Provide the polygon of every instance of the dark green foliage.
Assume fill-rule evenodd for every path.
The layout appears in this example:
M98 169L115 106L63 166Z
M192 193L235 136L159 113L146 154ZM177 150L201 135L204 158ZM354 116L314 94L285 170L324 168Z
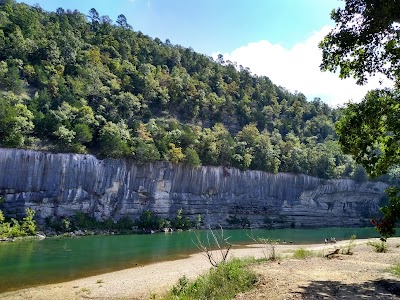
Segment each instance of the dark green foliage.
M195 226L194 222L190 221L188 217L183 216L183 212L182 208L178 210L177 215L171 222L171 226L176 229L180 229L185 230L193 228Z
M128 230L132 230L133 226L135 225L133 220L127 216L119 219L115 224L113 228L114 228L121 231Z
M360 183L364 182L368 180L368 176L365 170L361 165L357 165L353 172L352 176L351 176L353 180Z
M93 136L91 131L88 125L86 124L76 124L74 127L74 132L76 133L75 138L76 141L83 144L86 144L92 141Z
M376 226L382 237L385 241L389 237L394 236L396 232L395 227L396 229L397 222L400 216L400 187L391 187L386 190L386 192L389 198L389 206L385 206L381 207L381 211L384 217L380 220L373 220L373 224Z
M136 224L137 225L139 229L148 230L158 230L162 228L164 223L162 219L158 217L155 213L149 210L145 210L141 215L137 221Z
M123 217L116 221L109 219L102 221L97 220L93 217L86 213L81 212L77 212L71 217L67 217L49 218L51 217L46 218L46 228L50 228L58 232L69 232L75 230L115 230L118 232L131 232L135 224L133 220L127 216Z
M250 227L250 221L248 218L244 217L240 217L240 218L235 215L231 215L227 218L229 219L226 219L227 223L235 227L237 227L239 226L243 228Z
M167 228L171 227L177 229L187 230L200 225L201 219L201 215L197 215L196 222L192 221L186 216L183 215L182 209L180 209L177 214L176 218L171 221L161 218L155 213L149 210L145 210L136 221L127 216L121 218L115 221L111 219L101 220L96 220L96 218L87 213L81 212L76 212L72 217L64 217L62 216L58 217L46 218L46 228L55 230L57 232L68 232L76 230L114 230L121 233L130 232L136 227L140 230L148 231L152 230L157 231L167 227ZM30 223L28 219L22 226L28 228ZM0 224L1 222L1 214L0 216Z
M89 214L81 212L76 212L74 216L72 217L73 227L77 229L97 229L98 227L98 223L95 218L90 216Z
M0 146L7 147L21 147L28 144L27 141L28 134L33 130L34 126L32 122L33 116L32 114L25 105L19 103L15 104L11 103L14 101L2 97L0 96Z
M184 155L185 155L185 161L189 166L193 167L197 167L201 165L201 161L198 154L195 149L191 148L186 148Z
M339 8L333 11L331 15L332 20L336 22L336 27L330 32L320 44L320 47L323 51L323 61L320 69L324 70L335 71L339 69L341 78L352 76L357 79L358 84L364 84L367 80L368 75L378 73L382 73L392 79L398 78L400 74L400 50L398 28L394 23L399 21L400 9L400 2L397 0L345 0L345 8Z
M107 122L100 131L98 140L102 155L116 158L121 157L125 157L133 154L131 149L129 145L130 137L130 133L128 129L124 123L115 124L111 122Z
M396 165L400 163L400 112L398 105L400 97L399 91L394 92L387 90L375 90L369 92L361 103L349 103L344 114L336 126L339 137L339 141L342 146L344 152L353 155L356 161L364 166L367 172L374 176L385 174L391 166Z

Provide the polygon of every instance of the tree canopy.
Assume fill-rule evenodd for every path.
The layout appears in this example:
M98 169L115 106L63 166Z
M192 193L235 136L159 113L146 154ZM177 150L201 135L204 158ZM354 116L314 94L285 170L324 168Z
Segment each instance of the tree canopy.
M388 173L391 169L398 168L400 163L400 93L399 89L400 77L400 0L346 0L344 9L340 8L332 12L332 19L336 22L336 26L325 38L320 44L323 54L322 70L336 71L339 67L339 76L343 78L351 76L356 78L358 84L365 84L368 76L380 73L384 74L390 79L396 82L395 89L379 89L368 92L361 103L349 103L344 110L341 118L336 124L336 130L339 137L339 142L344 152L353 156L357 162L364 166L369 175L373 177ZM384 238L394 235L396 223L400 215L400 188L395 186L387 190L390 205L382 207L383 219L373 221Z
M345 0L345 8L339 8L333 11L331 15L332 20L336 22L336 27L328 34L320 44L323 54L321 68L322 70L335 71L339 68L339 77L344 78L352 76L356 79L358 84L365 84L368 76L380 73L385 74L389 79L398 80L400 75L400 43L399 39L400 31L400 0Z
M373 90L367 94L362 102L358 104L352 103L348 104L344 114L336 126L339 136L339 141L345 152L350 154L354 157L356 161L364 166L369 174L373 176L378 176L386 173L392 166L400 164L400 96L399 91L381 90Z

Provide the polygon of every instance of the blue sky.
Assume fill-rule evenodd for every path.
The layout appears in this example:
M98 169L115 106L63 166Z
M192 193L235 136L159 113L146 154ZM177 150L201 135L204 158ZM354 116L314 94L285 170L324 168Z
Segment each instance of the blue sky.
M28 4L33 5L37 3L46 10L54 11L59 7L77 9L83 13L87 13L93 6L102 15L108 15L115 21L119 14L124 14L133 28L153 37L158 37L164 41L168 38L174 44L190 47L201 53L210 54L216 51L229 52L248 43L266 39L273 43L278 43L286 47L290 47L308 37L311 33L327 24L333 24L329 17L331 10L341 4L339 0L195 0L115 0L111 1L73 0L22 0Z
M321 56L317 46L319 41L327 34L334 24L330 19L330 13L333 9L343 5L343 1L335 0L115 0L111 1L77 0L19 0L30 5L38 4L47 11L54 11L59 7L66 9L76 9L85 14L93 7L102 15L108 15L114 22L119 14L124 14L135 31L140 31L154 38L157 37L164 41L168 39L174 44L179 44L185 47L192 47L195 51L214 56L221 52L227 58L249 68L254 74L268 76L273 82L290 90L303 92L309 100L318 97L332 105L341 104L351 99L359 101L368 89L377 86L378 79L374 79L368 87L357 87L354 80L339 80L335 74L318 72Z

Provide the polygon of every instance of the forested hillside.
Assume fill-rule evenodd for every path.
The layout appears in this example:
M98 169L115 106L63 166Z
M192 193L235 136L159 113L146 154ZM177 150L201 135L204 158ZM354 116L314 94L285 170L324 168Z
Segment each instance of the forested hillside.
M304 173L325 178L354 177L359 179L365 176L364 170L356 166L351 158L342 153L336 139L334 124L340 116L340 109L333 109L318 99L308 101L302 93L291 93L284 88L274 85L267 77L253 75L248 69L220 57L215 61L206 55L195 53L192 49L154 39L133 30L122 13L114 23L108 16L100 16L94 8L87 14L60 8L55 12L47 12L38 7L32 7L9 0L2 0L0 7L0 146L28 148L67 152L92 153L101 157L130 158L140 162L162 160L193 165L221 165L246 169L256 169L272 172Z

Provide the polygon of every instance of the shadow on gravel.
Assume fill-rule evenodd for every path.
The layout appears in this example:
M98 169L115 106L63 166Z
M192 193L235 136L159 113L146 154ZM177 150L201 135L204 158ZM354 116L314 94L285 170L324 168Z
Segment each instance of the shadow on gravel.
M354 300L363 299L383 299L387 300L392 299L399 299L400 295L400 281L385 279L370 281L360 284L347 284L337 281L314 281L308 286L302 286L304 292L297 293L304 299L350 299Z

